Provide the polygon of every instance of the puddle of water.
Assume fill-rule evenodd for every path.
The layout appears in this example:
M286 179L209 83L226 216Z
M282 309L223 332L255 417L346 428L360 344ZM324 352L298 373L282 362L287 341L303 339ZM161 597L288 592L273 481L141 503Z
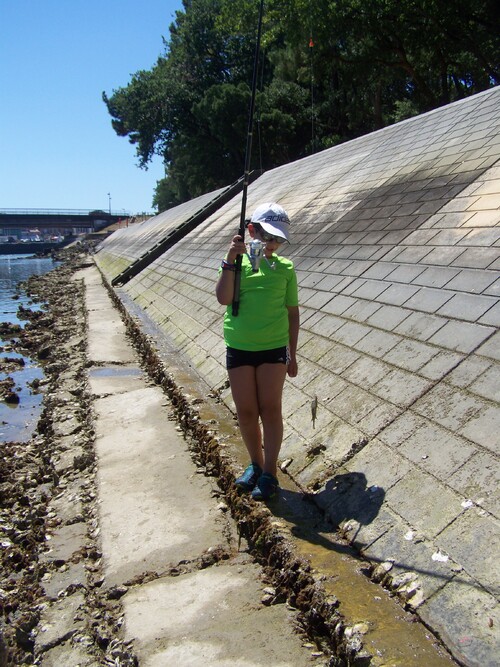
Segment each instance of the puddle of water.
M116 366L112 367L111 366L95 367L95 366L89 369L89 377L96 377L94 378L103 377L138 377L143 375L143 370L137 367Z

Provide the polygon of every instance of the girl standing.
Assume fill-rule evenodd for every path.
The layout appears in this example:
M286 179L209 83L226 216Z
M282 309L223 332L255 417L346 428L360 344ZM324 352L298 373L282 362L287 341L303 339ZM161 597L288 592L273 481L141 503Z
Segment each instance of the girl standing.
M247 253L247 247L240 235L234 236L225 259L222 263L216 288L216 295L220 304L228 306L224 319L224 336L227 349L226 362L232 395L236 408L240 430L251 461L243 475L235 480L236 487L250 493L255 500L269 500L278 492L277 461L283 438L282 395L286 374L294 378L298 372L296 356L299 328L299 317L297 279L292 262L276 254L279 247L290 239L289 230L290 222L286 211L276 203L264 203L256 209L247 225L249 236L264 243L261 261L252 262ZM242 255L239 313L233 316L231 305L234 297L235 263L238 255Z

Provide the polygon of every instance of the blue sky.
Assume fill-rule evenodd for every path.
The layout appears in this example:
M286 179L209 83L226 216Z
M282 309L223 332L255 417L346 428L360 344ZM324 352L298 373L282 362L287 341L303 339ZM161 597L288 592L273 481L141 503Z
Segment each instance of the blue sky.
M183 7L182 0L0 0L0 208L108 209L110 202L112 211L136 213L151 210L155 184L164 174L161 159L157 158L147 171L139 168L134 146L114 132L102 95L128 84L132 74L142 69L150 69L164 50L162 37L169 38L169 27L175 17L175 11Z

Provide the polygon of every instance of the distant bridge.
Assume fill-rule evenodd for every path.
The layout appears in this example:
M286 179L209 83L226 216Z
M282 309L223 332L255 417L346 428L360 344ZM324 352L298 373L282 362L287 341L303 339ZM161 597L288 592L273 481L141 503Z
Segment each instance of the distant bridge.
M30 235L39 235L43 237L50 235L75 236L79 234L91 233L117 222L128 220L131 215L124 210L120 212L114 211L107 212L100 209L0 209L0 235L20 238Z

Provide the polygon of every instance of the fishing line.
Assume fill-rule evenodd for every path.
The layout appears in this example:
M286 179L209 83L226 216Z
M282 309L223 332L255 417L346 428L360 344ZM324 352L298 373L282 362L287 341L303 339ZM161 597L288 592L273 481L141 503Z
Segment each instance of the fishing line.
M260 5L257 35L255 50L251 95L248 123L247 138L245 154L245 162L243 183L242 202L240 218L239 234L244 241L247 193L249 181L253 130L253 119L254 115L258 68L260 46L262 27L263 8L264 0L261 0ZM237 317L239 310L240 296L241 274L242 255L238 255L236 259L235 268L235 273L234 292L232 304L232 315Z

